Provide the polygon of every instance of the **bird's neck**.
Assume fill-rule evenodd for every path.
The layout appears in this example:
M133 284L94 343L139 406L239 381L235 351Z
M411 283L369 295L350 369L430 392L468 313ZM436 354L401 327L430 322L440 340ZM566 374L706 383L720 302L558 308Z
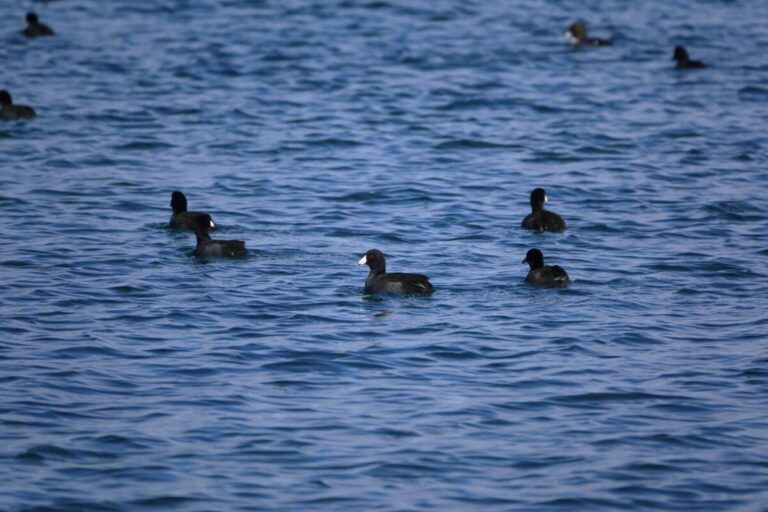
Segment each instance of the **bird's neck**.
M198 245L202 243L203 242L211 240L211 238L207 231L199 228L195 231L197 243Z

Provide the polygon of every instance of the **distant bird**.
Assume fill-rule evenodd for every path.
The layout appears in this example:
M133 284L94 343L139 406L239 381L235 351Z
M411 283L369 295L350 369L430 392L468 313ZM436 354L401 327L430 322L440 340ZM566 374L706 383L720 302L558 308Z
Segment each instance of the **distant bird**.
M525 258L521 263L528 263L530 268L525 281L533 284L547 286L561 286L567 284L570 280L568 275L562 267L556 265L550 266L545 266L543 254L539 249L534 248L528 251Z
M589 38L586 26L580 22L575 22L569 26L564 35L571 39L571 44L574 46L587 45L596 46L605 46L613 44L611 40L596 38Z
M685 47L679 45L675 47L674 52L673 60L677 61L676 62L676 69L701 69L708 67L703 62L696 60L691 60L687 51Z
M13 104L12 98L9 92L5 90L0 90L0 120L13 120L25 118L31 118L37 116L35 111L31 106Z
M28 12L25 17L25 20L28 26L20 32L26 37L33 38L43 36L54 36L54 31L48 26L39 22L38 16L33 12Z
M184 194L179 191L173 191L170 204L173 211L169 224L169 227L177 229L194 230L197 228L197 219L201 216L206 214L202 212L191 211L187 211L187 200ZM209 228L213 229L217 228L211 219Z
M526 216L522 222L522 227L526 229L533 230L556 232L562 231L566 228L566 224L561 216L551 211L545 210L543 206L548 200L544 189L540 188L536 188L531 192L530 201L532 212Z
M202 258L209 257L241 257L246 256L245 242L238 240L213 240L208 233L212 222L209 214L201 214L197 219L197 224L195 232L196 236L197 244L194 252L195 256Z
M434 289L427 276L413 273L386 273L386 265L385 258L382 252L376 249L370 249L358 262L359 265L365 265L369 266L370 270L365 283L364 294L371 294L388 293L403 294L427 294L432 293Z

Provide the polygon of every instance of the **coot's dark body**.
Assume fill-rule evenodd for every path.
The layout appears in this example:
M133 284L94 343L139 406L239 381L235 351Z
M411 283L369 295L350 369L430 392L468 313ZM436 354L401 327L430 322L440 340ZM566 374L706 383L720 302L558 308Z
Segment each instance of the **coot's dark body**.
M676 69L702 69L708 67L703 62L696 60L690 59L689 55L685 47L679 45L675 47L673 58L676 62Z
M196 247L194 251L195 256L202 258L209 257L242 257L247 255L245 246L245 242L238 240L213 240L208 233L211 223L210 215L202 214L197 219L197 226L195 231L197 243Z
M562 231L566 228L566 224L561 216L553 212L544 209L543 206L547 201L547 197L544 189L536 188L531 193L530 197L531 213L526 216L522 222L522 227L526 229L543 231L558 232Z
M425 294L432 293L434 289L427 276L421 274L409 273L386 273L386 264L384 256L382 252L376 249L370 249L358 262L359 265L368 265L370 270L365 283L364 293L369 294L391 293L398 294Z
M9 92L5 90L0 90L0 120L12 120L36 117L36 112L31 106L14 104L11 96Z
M196 230L198 221L201 216L208 215L203 212L187 211L187 200L184 194L178 191L173 191L170 205L172 208L173 212L169 222L169 227L176 229ZM211 218L209 228L215 230L215 224Z
M32 12L28 12L25 17L27 27L20 32L27 37L32 38L44 36L53 36L54 32L50 27L40 22L37 15Z
M524 281L534 284L544 286L562 286L568 284L570 279L566 271L561 267L557 265L548 266L544 265L544 260L543 253L538 249L529 249L525 258L521 263L528 263L530 269Z

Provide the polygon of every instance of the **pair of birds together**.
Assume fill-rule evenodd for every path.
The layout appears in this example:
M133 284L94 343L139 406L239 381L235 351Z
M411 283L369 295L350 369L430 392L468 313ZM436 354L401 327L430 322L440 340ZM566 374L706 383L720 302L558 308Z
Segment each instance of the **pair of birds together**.
M572 45L577 46L605 46L613 44L611 40L589 37L586 26L580 22L575 22L569 26L565 33L571 40ZM679 45L674 48L673 60L676 60L676 69L699 69L706 68L706 64L700 61L691 59L685 47Z
M0 120L12 120L36 117L36 113L32 107L25 105L18 105L14 104L10 93L3 89L0 93ZM54 35L53 30L48 26L40 22L38 16L32 12L28 12L25 17L27 25L25 29L20 32L25 36L31 38Z
M216 227L209 214L201 212L189 211L186 196L181 191L174 191L171 196L172 215L169 224L170 228L193 230L196 236L196 246L194 253L198 258L221 257L243 257L247 255L244 241L236 240L213 240L208 232ZM364 293L369 294L391 293L396 294L430 294L435 290L427 275L412 273L387 273L385 256L379 249L369 249L357 263L369 266L369 273L366 279ZM531 192L530 200L532 211L522 222L522 227L530 230L559 232L565 229L565 222L558 214L544 209L547 198L544 189L538 188ZM525 280L530 283L548 286L560 286L569 283L568 273L559 266L545 266L542 252L535 248L528 251L522 263L528 263L530 269Z

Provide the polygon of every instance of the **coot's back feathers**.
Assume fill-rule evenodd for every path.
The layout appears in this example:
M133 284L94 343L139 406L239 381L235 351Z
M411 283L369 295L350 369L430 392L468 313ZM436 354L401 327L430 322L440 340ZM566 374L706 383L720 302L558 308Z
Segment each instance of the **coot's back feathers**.
M401 294L428 294L433 292L434 288L426 275L411 273L386 273L386 262L383 253L376 249L370 249L358 262L359 265L368 265L370 270L365 283L364 294L371 294L388 293Z
M562 284L567 284L570 280L566 271L558 265L552 265L533 270L529 270L529 273L526 277L526 281L536 284L551 284L555 285Z
M187 200L184 194L179 191L173 191L170 205L173 210L169 223L169 227L176 229L197 230L197 222L200 217L207 214L203 212L187 211ZM211 218L209 228L215 229L215 224Z
M526 216L522 222L522 227L526 229L533 230L556 232L562 231L566 228L566 224L561 216L553 212L544 209L543 206L548 200L544 189L540 188L536 188L530 194L531 213Z
M202 258L209 257L242 257L248 255L245 246L245 242L238 240L212 240L208 232L212 223L209 214L202 214L197 217L197 223L195 232L196 236L197 244L194 252L195 256Z
M413 294L426 293L430 293L435 290L426 275L411 273L390 273L378 276L375 280L366 280L365 293L369 294L386 293Z

